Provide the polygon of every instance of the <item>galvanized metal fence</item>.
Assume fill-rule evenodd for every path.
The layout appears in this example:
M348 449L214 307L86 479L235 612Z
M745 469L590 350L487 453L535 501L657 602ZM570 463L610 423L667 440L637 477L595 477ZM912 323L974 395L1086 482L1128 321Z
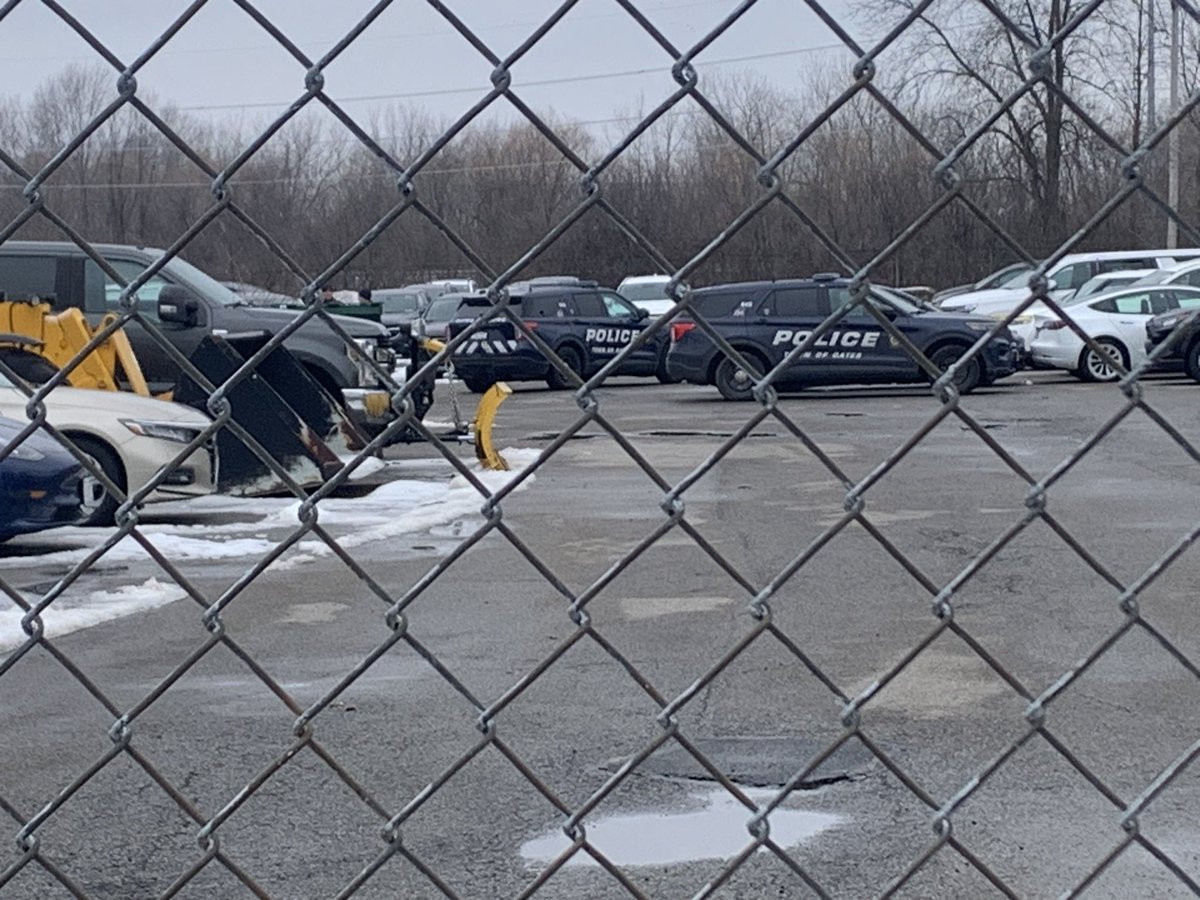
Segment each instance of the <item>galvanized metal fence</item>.
M139 530L139 504L169 473L124 497L117 515L118 526L64 577L33 598L0 576L0 591L23 611L25 642L0 660L0 692L33 654L45 654L56 663L57 677L78 682L107 723L108 748L33 809L5 797L29 760L0 757L0 807L11 842L0 862L0 896L16 891L22 875L36 869L65 894L78 897L129 896L112 876L99 887L61 861L67 849L46 838L58 815L120 759L135 763L193 825L198 846L192 865L175 874L162 896L184 895L201 872L220 867L250 895L269 896L256 877L255 859L234 859L221 848L221 834L240 809L302 754L315 758L379 820L381 838L374 858L338 895L365 894L388 861L402 860L420 872L430 895L458 896L436 867L405 842L405 823L487 747L502 754L530 788L557 809L570 846L527 884L523 895L539 894L575 854L588 854L628 896L646 896L638 882L588 841L589 818L657 750L670 744L681 748L745 808L746 844L705 884L696 884L697 897L717 894L763 849L794 873L798 890L827 895L821 882L770 834L771 815L843 745L860 743L927 808L932 830L926 849L893 877L883 894L901 893L936 857L954 856L1007 896L1015 890L954 834L955 815L1027 744L1040 741L1078 772L1110 805L1124 835L1070 892L1081 893L1134 847L1149 853L1186 893L1200 894L1196 879L1138 826L1142 818L1200 754L1200 735L1133 797L1123 797L1057 736L1047 711L1126 633L1144 632L1200 680L1196 662L1139 608L1138 597L1194 543L1200 528L1188 532L1132 582L1119 579L1046 506L1056 484L1135 411L1143 413L1194 461L1200 451L1145 399L1139 379L1165 348L1119 379L1123 404L1097 425L1091 437L1039 478L960 404L954 373L1035 301L1066 315L1049 293L1045 272L1131 196L1140 195L1192 236L1196 233L1141 176L1144 163L1200 102L1194 93L1137 147L1124 147L1067 94L1061 100L1121 158L1122 184L1080 229L1034 269L1027 298L943 373L864 298L878 269L944 207L963 205L1023 258L1034 258L976 202L955 167L994 123L1033 89L1049 86L1053 55L1103 3L1084 3L1052 34L1029 35L994 0L979 0L1029 56L1027 78L995 104L956 147L938 147L875 85L876 60L936 5L922 0L874 46L861 47L818 0L806 3L857 58L842 94L782 147L757 147L709 100L692 61L756 4L743 0L693 47L677 47L639 8L636 0L614 0L670 60L675 90L598 159L584 159L523 100L511 69L576 5L566 0L510 54L501 58L444 2L427 1L493 68L490 88L443 134L414 159L395 159L325 91L325 71L392 2L380 2L321 59L311 59L248 0L234 1L294 59L304 87L289 106L225 168L216 170L139 97L137 75L206 3L196 0L134 61L120 59L56 0L42 1L114 71L116 92L110 104L38 171L28 171L0 145L0 165L24 185L25 208L0 230L2 243L36 217L51 222L124 288L118 321L95 337L93 347L122 325L139 323L173 361L208 391L212 426L178 453L177 465L223 428L243 439L299 500L299 517L291 534L217 597L203 592ZM855 304L836 313L790 352L789 360L807 352L855 308L861 307L930 374L936 406L893 453L859 481L849 476L797 418L780 407L774 384L782 365L755 382L756 408L714 454L679 482L665 479L605 413L594 393L626 357L670 324L664 315L598 373L583 382L502 302L402 384L372 361L397 417L357 458L313 492L304 489L230 417L229 392L305 322L320 321L352 349L355 341L324 310L318 291L402 216L425 218L470 261L493 299L587 213L604 215L671 279L674 312L690 312L689 276L768 206L788 209L853 275ZM513 482L494 492L415 416L413 395L476 329L506 317L575 384L578 415ZM137 291L222 215L238 219L306 283L307 308L223 384L208 383L138 304ZM205 214L178 235L162 260L128 283L57 209L49 179L114 114L127 107L140 113L211 181L212 202ZM320 104L396 176L393 208L322 272L305 270L238 204L235 177L273 136L307 105ZM1123 619L1083 657L1072 661L1041 691L1023 682L955 619L955 598L977 573L1034 523L1047 524L1109 588ZM859 694L846 693L816 662L801 637L785 632L773 619L772 600L831 539L855 523L928 592L931 613L927 633L902 659ZM410 425L478 491L485 523L403 595L389 593L320 522L321 503L346 484L363 461ZM509 103L578 171L579 202L509 267L484 258L421 198L421 175L456 136L500 100ZM265 570L303 539L317 539L377 597L385 614L388 633L318 701L305 707L256 660L226 623L226 613ZM791 194L777 172L842 106L860 95L874 99L928 152L930 176L943 188L937 201L867 260L854 258L806 214L804 197ZM752 800L680 727L678 714L756 641L770 638L822 682L841 707L841 735L797 769L769 803ZM195 605L205 638L132 706L116 702L43 628L42 616L120 540L133 538ZM661 491L662 523L581 592L570 591L504 520L505 502L588 425L600 427ZM686 535L747 593L750 616L728 650L709 652L706 672L680 693L663 692L590 620L589 602L616 577L667 534ZM574 627L569 636L492 698L478 697L424 643L409 614L432 584L452 582L462 555L489 535L500 535L542 575ZM1024 729L954 792L936 796L871 737L870 702L945 633L952 633L1027 703ZM684 507L688 492L763 422L774 423L805 446L844 489L844 513L764 585L747 577L693 526ZM477 712L478 742L398 808L371 794L320 740L322 716L383 657L402 648L420 656ZM865 498L948 419L973 432L1027 486L1026 511L944 585L932 579L873 523ZM628 670L657 709L654 735L581 804L567 803L528 765L498 729L506 710L580 641L592 642ZM759 196L690 260L668 260L604 194L605 174L639 136L682 103L702 109L758 168ZM218 808L199 807L138 738L139 720L218 645L236 656L294 718L290 745ZM63 374L29 393L27 435L40 429L71 445L45 421L44 399L67 378ZM733 360L747 362L698 314L697 323ZM77 447L75 453L110 492L122 493ZM1187 0L1174 0L1183 16L1200 23L1200 12ZM21 0L0 7L2 25ZM1072 323L1071 327L1097 352L1105 352Z

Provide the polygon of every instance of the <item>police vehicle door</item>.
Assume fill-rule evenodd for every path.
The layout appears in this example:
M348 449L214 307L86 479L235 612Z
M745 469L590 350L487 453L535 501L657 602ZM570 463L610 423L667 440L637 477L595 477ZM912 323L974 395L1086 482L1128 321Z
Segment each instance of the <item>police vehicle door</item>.
M616 293L607 291L597 291L586 294L578 293L574 297L584 333L584 339L593 363L603 365L637 337L644 328L638 310ZM627 363L644 362L653 358L653 353L643 347L627 359ZM597 302L600 306L599 315L595 315Z
M746 318L750 336L768 349L770 367L774 367L790 352L804 342L829 314L828 301L823 287L815 284L810 286L782 287L773 289ZM826 381L829 375L828 351L828 335L824 335L799 356L788 368L786 380L794 382L815 383Z
M902 374L911 375L916 367L915 361L866 308L860 305L847 313L836 330L840 334L829 360L839 372L848 373L853 372L856 377L868 378ZM877 309L885 313L901 333L908 332L906 317L882 297L875 297L872 301ZM852 302L849 289L841 285L829 287L830 304L834 311ZM911 341L915 336L908 333Z

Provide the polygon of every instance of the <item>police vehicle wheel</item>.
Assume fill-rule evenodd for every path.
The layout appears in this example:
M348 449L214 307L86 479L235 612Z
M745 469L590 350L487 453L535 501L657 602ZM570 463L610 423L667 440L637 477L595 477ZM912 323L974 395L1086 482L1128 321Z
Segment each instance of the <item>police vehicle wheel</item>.
M717 367L714 377L714 383L725 400L738 401L752 400L753 396L754 379L751 375L726 357Z
M1192 344L1188 347L1184 355L1184 360L1185 370L1189 377L1200 383L1200 340L1193 340Z
M977 356L971 358L968 364L958 370L954 385L960 394L965 394L969 393L979 386L983 378L982 364ZM938 349L929 357L931 362L939 369L944 371L963 356L967 348L960 345L947 345Z
M1078 373L1083 380L1091 382L1109 382L1116 381L1120 375L1107 355L1103 356L1096 353L1089 347L1085 347L1081 355ZM1097 340L1098 344L1124 364L1125 360L1125 352L1119 343L1111 339L1102 338Z
M583 360L578 350L569 345L559 348L556 352L566 367L577 375L581 375L583 368ZM551 389L560 390L572 387L572 382L561 374L557 367L552 367L547 377L547 383Z
M474 376L462 376L462 380L467 389L474 393L483 393L487 391L494 382L490 379L484 377Z
M669 349L669 345L664 345L659 355L655 375L660 384L671 384L678 383L678 379L671 376L668 371L667 366L667 357Z
M118 502L91 473L85 470L80 483L81 525L90 526L105 526L113 524ZM105 442L81 435L67 435L83 453L90 457L111 481L124 491L126 487L124 468L116 454Z

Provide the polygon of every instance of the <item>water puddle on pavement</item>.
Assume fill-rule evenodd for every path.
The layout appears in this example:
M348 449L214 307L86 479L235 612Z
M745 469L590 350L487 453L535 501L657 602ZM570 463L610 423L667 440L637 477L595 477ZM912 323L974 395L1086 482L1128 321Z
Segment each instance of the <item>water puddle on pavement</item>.
M723 789L703 795L704 809L677 813L650 812L615 815L584 822L589 843L618 866L662 865L732 857L745 848L751 839L747 826L751 813ZM841 817L826 813L780 808L769 816L771 838L782 847L794 847L843 821ZM521 848L521 856L529 863L549 863L570 846L570 840L558 829L526 843ZM599 865L588 853L580 851L567 862L566 866ZM764 804L774 794L769 791L747 793L754 802Z

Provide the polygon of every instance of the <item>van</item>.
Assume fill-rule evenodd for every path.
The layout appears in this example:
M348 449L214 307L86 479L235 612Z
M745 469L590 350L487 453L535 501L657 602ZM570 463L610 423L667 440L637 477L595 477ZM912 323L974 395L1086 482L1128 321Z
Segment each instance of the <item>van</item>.
M1050 298L1057 300L1064 299L1097 275L1115 271L1137 269L1170 269L1184 262L1200 258L1200 249L1179 249L1112 251L1067 254L1047 271ZM970 291L944 298L938 304L941 309L959 312L996 316L1008 314L1029 296L1028 272L1019 272L1000 287L982 290Z

